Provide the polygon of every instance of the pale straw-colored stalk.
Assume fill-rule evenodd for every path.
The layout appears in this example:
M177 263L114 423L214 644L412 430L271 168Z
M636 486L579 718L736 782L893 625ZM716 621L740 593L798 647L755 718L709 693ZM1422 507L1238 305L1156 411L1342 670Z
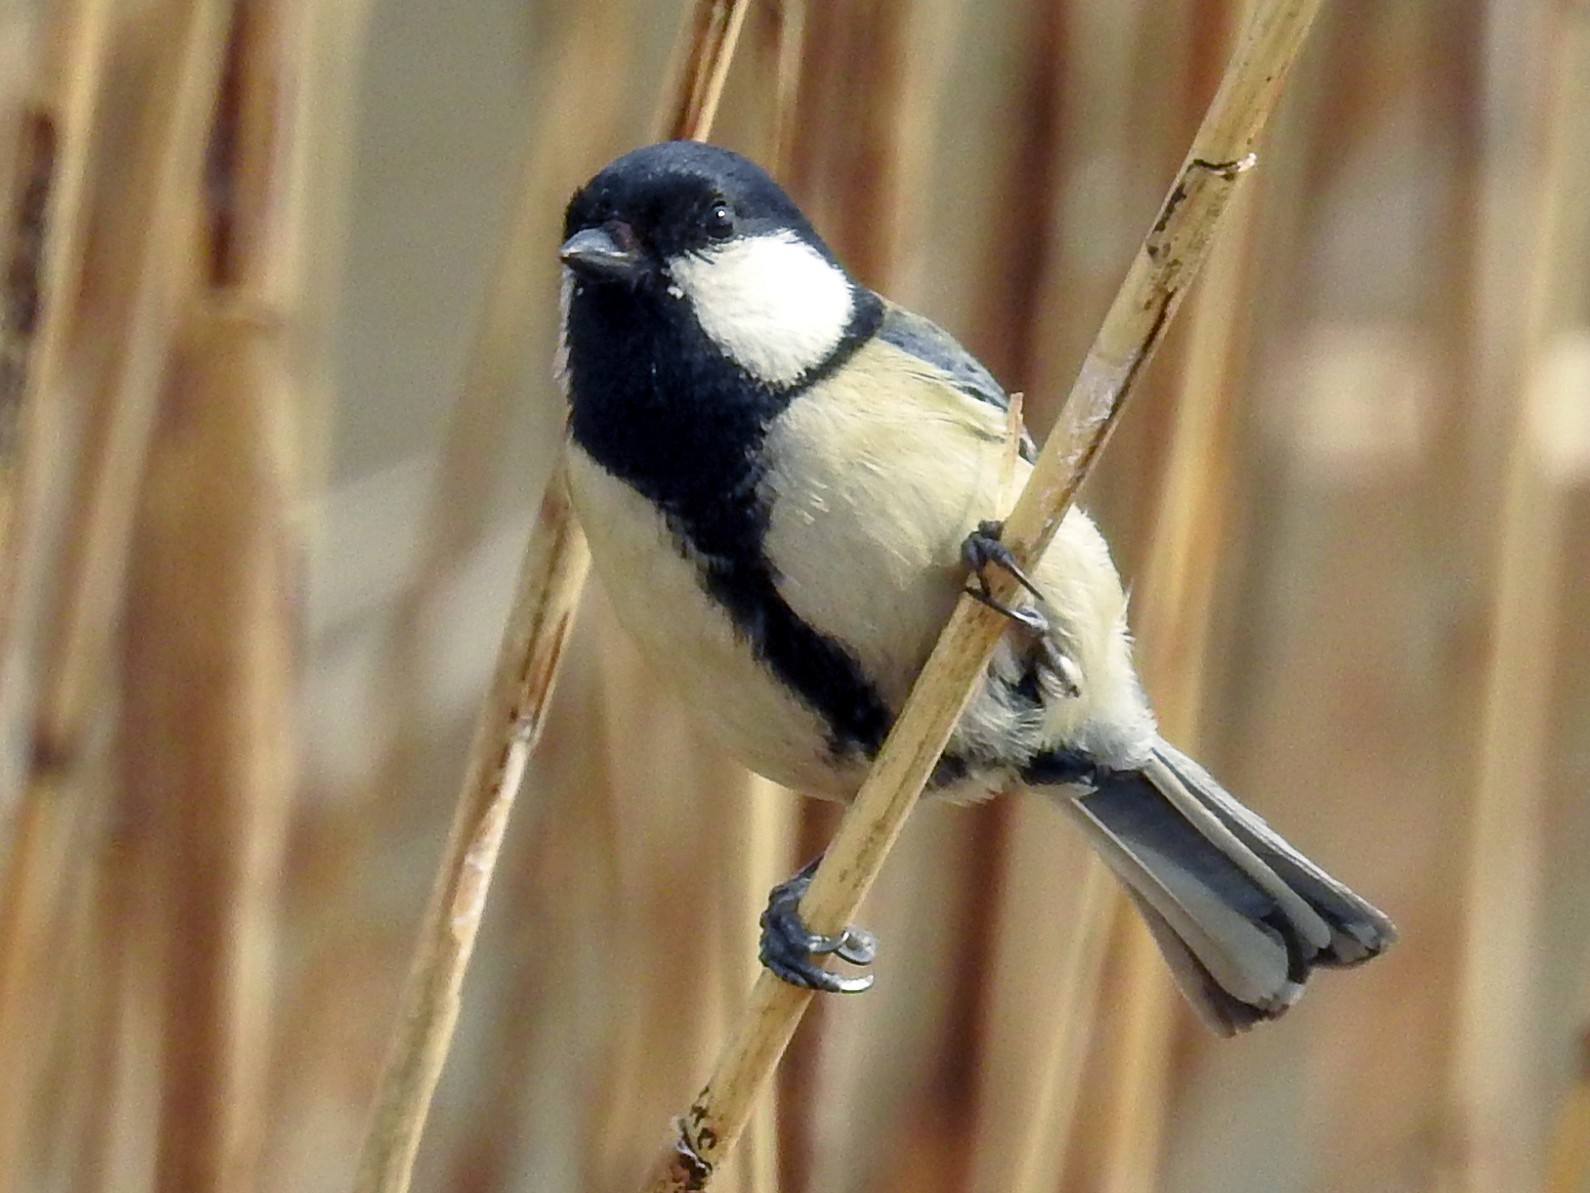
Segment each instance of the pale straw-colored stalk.
M1189 342L1179 386L1170 453L1140 589L1138 632L1141 664L1163 734L1185 750L1196 751L1221 549L1228 520L1231 444L1240 384L1237 362L1247 290L1244 285L1246 250L1251 239L1254 192L1250 189L1234 202L1221 254L1210 266L1192 312ZM1125 1193L1155 1187L1170 1088L1170 1066L1178 1000L1159 949L1139 917L1123 898L1118 903L1125 1000L1121 1039L1115 1054L1103 1157L1108 1192Z
M408 1187L423 1128L457 1020L462 985L509 814L543 718L563 646L589 564L588 550L568 508L561 463L550 476L520 573L490 692L480 714L450 834L399 1004L396 1029L378 1083L354 1183L357 1193L400 1193ZM679 99L673 103L669 131L677 136L704 137L710 128L737 33L744 20L745 0L703 0L693 7L679 71Z
M190 201L207 216L203 278L177 337L147 466L129 571L123 757L127 798L152 810L171 946L165 976L161 1111L156 1158L156 1186L240 1193L257 1187L267 1112L272 982L279 924L279 883L293 787L300 605L290 599L300 565L294 536L296 379L284 347L299 318L295 277L304 216L299 74L293 0L259 0L234 10L211 136L209 189L195 187Z
M1581 1193L1590 1187L1590 1010L1582 1006L1572 1083L1556 1111L1552 1125L1545 1184L1548 1193ZM1554 135L1563 137L1573 125L1569 117L1590 102L1590 3L1581 0L1566 10L1565 34L1559 46L1563 64L1558 76ZM1580 246L1584 245L1584 229L1590 225L1590 156L1582 139L1563 147L1577 149L1558 189L1557 202L1572 205L1558 217L1564 230L1577 222ZM1584 410L1584 396L1590 393L1590 335L1582 327L1575 357L1565 356L1554 404L1559 411ZM1590 419L1580 418L1577 434L1568 439L1579 461L1572 480L1581 485L1590 466ZM1570 245L1563 245L1564 260L1584 259ZM1581 288L1577 302L1581 316L1588 297ZM1582 957L1590 962L1590 954L1581 943ZM1587 980L1582 968L1580 984Z
M188 236L193 197L197 194L230 7L224 0L193 0L167 6L175 36L155 82L147 152L127 187L128 199L120 213L132 255L126 324L108 336L113 348L101 418L90 429L87 455L76 475L71 519L61 540L61 597L51 612L40 672L42 681L4 893L0 895L0 1062L11 1076L0 1104L0 1191L25 1178L19 1155L21 1123L31 1094L29 1065L13 1057L42 1035L34 975L40 972L66 867L84 748L107 673L109 640L121 600L133 516L170 344L192 274ZM93 29L79 32L92 50L90 66L98 57ZM70 102L84 109L93 101L81 95ZM87 10L91 23L107 19L95 10Z
M25 587L24 562L32 562L30 516L40 502L39 488L52 463L52 447L58 434L53 403L59 403L62 357L80 275L90 163L90 127L98 96L111 7L109 0L60 0L45 13L44 43L33 88L20 113L16 195L12 196L5 233L6 276L3 327L0 331L0 659L9 659L18 596Z
M1559 649L1556 628L1567 560L1568 492L1585 475L1590 358L1581 333L1564 330L1564 316L1581 299L1583 279L1568 250L1590 208L1582 198L1585 74L1590 68L1590 6L1548 5L1530 43L1545 59L1515 81L1544 98L1519 174L1508 174L1511 202L1490 212L1522 246L1503 279L1523 303L1507 331L1523 340L1498 357L1515 367L1502 377L1514 400L1493 567L1494 581L1470 835L1455 1057L1451 1090L1465 1191L1493 1193L1536 1185L1543 1177L1534 1053L1539 1028L1540 972L1544 948L1547 762L1555 709L1553 677Z

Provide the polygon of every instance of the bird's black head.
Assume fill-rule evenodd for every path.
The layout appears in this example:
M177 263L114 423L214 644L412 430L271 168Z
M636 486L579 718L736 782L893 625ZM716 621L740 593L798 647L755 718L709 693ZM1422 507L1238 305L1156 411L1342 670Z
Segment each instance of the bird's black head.
M582 337L602 337L601 351L656 350L659 345L635 343L637 337L661 338L681 352L695 341L758 386L774 390L795 386L825 365L863 323L875 322L876 298L852 280L789 197L760 167L732 151L696 142L673 141L643 147L614 160L577 192L567 208L561 257L568 270L568 345L574 362L582 353ZM581 309L595 306L608 314L603 318L580 318Z
M620 243L630 270L611 269L615 258L565 247L564 258L576 271L596 279L627 272L630 276L661 275L668 261L690 253L702 254L731 239L789 231L832 262L832 256L791 199L761 167L733 151L696 141L673 141L641 147L612 161L575 194L566 211L564 233L566 242L591 231L606 232ZM596 237L587 237L581 244L596 244Z

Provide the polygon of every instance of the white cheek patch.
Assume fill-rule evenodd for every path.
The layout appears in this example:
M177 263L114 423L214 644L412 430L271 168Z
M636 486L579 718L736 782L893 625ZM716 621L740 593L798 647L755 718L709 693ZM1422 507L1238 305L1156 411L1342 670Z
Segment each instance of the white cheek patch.
M669 262L669 271L708 337L731 359L756 378L771 385L789 385L826 360L838 346L855 312L851 284L843 272L789 231L735 240Z

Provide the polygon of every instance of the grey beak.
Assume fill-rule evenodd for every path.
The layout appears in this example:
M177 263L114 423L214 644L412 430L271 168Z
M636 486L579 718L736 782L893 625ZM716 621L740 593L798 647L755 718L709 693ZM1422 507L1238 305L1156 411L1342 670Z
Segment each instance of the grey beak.
M576 233L561 246L559 254L561 261L577 273L593 280L632 280L645 270L646 258L628 225L615 223L599 228L589 228Z

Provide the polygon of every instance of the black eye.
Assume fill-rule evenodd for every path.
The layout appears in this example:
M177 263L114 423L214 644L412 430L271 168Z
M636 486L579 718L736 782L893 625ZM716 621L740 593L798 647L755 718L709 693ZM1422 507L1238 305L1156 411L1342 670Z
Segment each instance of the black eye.
M725 239L732 235L734 228L734 219L732 211L726 203L718 202L708 212L705 219L705 229L708 235L715 239Z

